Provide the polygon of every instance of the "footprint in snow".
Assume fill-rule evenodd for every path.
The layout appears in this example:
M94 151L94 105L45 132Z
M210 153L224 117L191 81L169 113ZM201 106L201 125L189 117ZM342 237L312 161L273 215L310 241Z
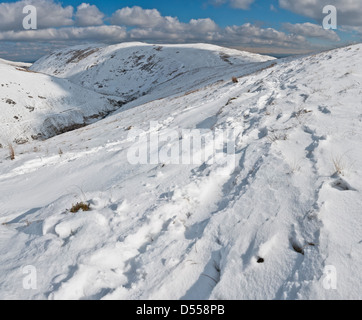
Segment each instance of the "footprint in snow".
M327 114L331 114L331 112L327 107L323 106L319 106L318 109L321 113Z
M356 189L355 189L349 185L346 181L341 178L339 178L334 182L332 183L332 187L338 190L343 191L356 191Z

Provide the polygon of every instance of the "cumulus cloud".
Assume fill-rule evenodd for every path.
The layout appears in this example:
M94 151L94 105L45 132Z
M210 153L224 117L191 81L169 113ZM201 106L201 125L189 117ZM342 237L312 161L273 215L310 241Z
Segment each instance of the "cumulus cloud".
M0 42L10 48L14 47L14 43L23 43L23 47L39 47L39 52L43 52L48 47L65 46L80 42L94 42L117 43L127 41L140 41L164 43L206 42L225 46L241 48L259 48L254 51L270 48L270 52L304 52L325 48L319 43L307 40L311 38L315 38L333 41L340 41L338 35L332 30L326 31L320 26L311 23L297 24L286 23L281 30L266 28L249 23L224 27L220 27L216 22L209 18L203 19L192 19L188 22L182 22L176 17L164 16L156 9L144 9L137 6L124 8L116 11L108 20L112 25L103 24L107 19L103 13L95 6L84 2L75 9L71 6L64 7L54 0L21 0L17 2L0 4ZM23 30L22 25L23 16L22 8L30 3L38 8L38 30ZM220 0L213 0L215 4L229 3L233 6L246 9L254 1ZM356 34L360 29L356 27L350 27L346 26L344 30L353 30ZM285 6L288 0L280 0ZM318 0L309 0L310 3Z
M214 21L208 18L206 19L193 19L188 23L181 23L177 18L171 17L165 17L162 23L152 28L137 28L129 31L129 35L132 40L150 40L178 42L193 41L211 41L217 39L220 29Z
M83 3L77 7L77 11L75 15L76 23L79 26L85 27L86 26L93 26L102 25L103 23L103 19L105 16L95 5L91 5L86 3Z
M304 36L298 35L290 35L272 28L263 28L247 23L245 24L240 26L230 26L225 28L224 33L222 38L228 42L236 45L243 46L247 45L256 47L263 46L268 46L272 48L293 48L309 46Z
M154 9L146 9L136 6L131 8L127 7L116 11L112 16L111 23L123 26L132 27L137 27L129 30L129 38L133 40L176 41L183 42L189 40L204 40L213 38L212 34L216 33L219 29L216 23L212 20L208 18L204 19L193 19L188 22L190 23L181 23L177 17L162 16L158 10Z
M163 22L165 18L162 17L160 13L157 9L144 9L138 6L131 7L126 7L116 11L111 18L111 23L117 25L121 25L143 27L153 27Z
M54 28L50 28L37 30L17 31L8 31L0 32L0 41L63 41L67 40L71 41L76 40L84 40L109 42L119 42L124 41L127 37L127 33L126 28L118 26L110 26L102 25L104 26L82 27Z
M128 37L130 40L145 41L178 42L210 42L223 45L231 46L240 46L245 45L257 47L260 46L276 46L281 48L296 47L301 46L308 47L308 43L303 35L297 33L289 35L284 32L278 31L272 28L262 28L249 23L239 26L231 26L224 28L219 27L212 19L195 19L191 20L187 23L180 22L177 17L162 16L158 10L146 10L139 7L128 8L128 7L116 12L113 17L112 22L117 23L121 25L135 27L128 31Z
M37 10L37 20L38 28L70 26L74 24L73 17L73 6L62 7L62 5L51 0L23 0L18 2L6 3L0 3L0 31L20 30L23 29L22 23L25 16L23 13L23 8L27 5L33 5Z
M283 23L283 28L289 32L295 34L313 38L320 38L332 41L340 41L340 37L337 34L337 33L332 30L326 30L320 25L318 25L310 23L303 23L297 24L285 23L284 25Z
M357 26L362 26L362 1L360 0L313 0L304 1L288 0L279 0L279 4L281 8L289 10L296 13L307 17L316 19L318 21L322 21L325 15L323 12L323 8L327 5L333 5L337 8L338 16L338 25Z
M188 24L181 23L176 19L168 19L168 23L156 28L136 28L129 31L129 36L131 40L144 41L158 41L174 43L183 42L210 42L216 44L228 46L253 48L268 47L275 49L293 49L297 50L301 48L306 50L311 49L316 49L307 40L305 36L298 34L290 34L270 28L264 28L248 23L238 26L229 26L225 28L220 28L215 22L210 19L191 20Z

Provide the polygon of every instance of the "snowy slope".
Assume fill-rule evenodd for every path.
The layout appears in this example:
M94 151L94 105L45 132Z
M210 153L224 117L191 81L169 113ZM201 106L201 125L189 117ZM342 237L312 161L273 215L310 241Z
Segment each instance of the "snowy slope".
M93 45L84 45L58 50L49 55L42 58L31 67L32 70L68 79L74 83L79 84L87 88L103 94L110 94L119 96L125 103L140 97L144 97L137 104L169 96L173 94L196 89L218 80L227 79L257 70L263 62L269 65L274 58L206 44L166 45L161 46L134 42L109 46Z
M36 139L43 139L93 122L102 118L118 108L127 109L149 101L199 88L217 81L228 80L235 75L245 75L273 64L273 58L205 44L193 45L167 45L163 47L138 43L126 43L110 46L83 45L60 50L41 59L33 65L0 60L0 104L2 121L1 125L0 144L15 143L20 144Z
M237 84L230 81L218 82L190 93L155 101L120 112L89 126L44 141L18 146L15 161L8 160L8 151L0 148L0 298L49 299L362 299L362 283L362 137L361 44L307 57L280 61L274 66L241 78ZM196 129L215 130L233 129L235 134L235 164L224 167L215 159L221 155L211 154L204 163L192 164L133 164L129 161L135 145L143 152L147 146L133 139L139 130L145 130L141 136L168 136L170 129ZM160 145L160 150L148 149L152 157L186 140L184 135L173 135ZM36 269L36 289L24 290L24 265ZM328 289L324 273L326 266L334 266L337 289ZM81 201L90 203L91 211L74 213L68 212L72 205ZM206 142L206 150L213 145L213 140Z
M27 68L31 67L32 64L31 63L17 62L10 61L6 60L0 58L0 64L4 64L14 66L16 67Z
M0 108L1 112L0 135L0 144L4 145L8 143L22 143L36 139L42 139L50 137L73 128L78 127L94 122L95 120L103 117L108 113L115 110L119 107L117 98L107 97L85 89L66 80L29 71L26 64L9 62L2 60L0 62Z

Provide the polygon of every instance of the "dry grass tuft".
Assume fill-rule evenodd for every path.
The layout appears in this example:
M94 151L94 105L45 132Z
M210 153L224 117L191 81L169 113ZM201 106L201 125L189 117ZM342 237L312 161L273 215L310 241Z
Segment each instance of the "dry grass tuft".
M286 141L288 139L288 135L284 133L273 133L269 135L268 138L271 143L282 140L282 141Z
M15 160L15 151L13 146L10 142L8 145L10 157L11 160Z
M75 213L76 213L81 210L84 211L90 211L90 205L86 203L82 202L80 202L72 206L72 209L71 207L70 212Z
M335 171L334 174L339 175L343 175L343 172L345 168L345 162L343 160L343 156L339 156L337 157L333 157L333 159L332 159Z

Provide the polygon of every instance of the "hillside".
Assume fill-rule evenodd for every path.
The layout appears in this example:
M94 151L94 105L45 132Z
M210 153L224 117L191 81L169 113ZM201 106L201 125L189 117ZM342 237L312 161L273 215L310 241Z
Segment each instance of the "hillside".
M106 97L95 92L83 88L66 80L38 73L28 70L28 65L0 60L0 108L1 112L0 135L0 144L4 146L8 143L20 144L35 140L42 140L63 132L92 123L119 108L117 97Z
M261 63L266 63L260 67L268 66L274 58L206 44L170 45L159 46L142 43L133 42L109 46L83 45L59 50L37 61L31 68L32 70L68 79L72 82L102 94L118 96L124 104L141 97L134 105L173 95L182 92L197 89L219 80L229 80L233 76L239 76L259 69Z
M273 58L210 45L175 45L157 46L140 43L127 43L113 46L78 46L60 50L42 58L33 65L0 60L0 103L2 123L0 127L0 144L4 146L9 143L20 144L35 140L42 140L87 125L105 117L111 112L121 108L123 110L157 99L198 89L217 81L230 80L232 76L252 73L273 63Z
M36 141L15 147L15 160L10 161L7 148L0 149L0 299L295 299L362 299L362 271L362 93L361 44L305 57L280 60L250 75L237 66L241 76L235 84L229 77L223 81L216 81L226 74L222 68L210 70L203 64L206 84L191 91L123 109L89 126L42 141ZM200 149L193 145L196 155L206 155L201 162L187 161L187 150L180 148L192 129L206 137ZM94 89L93 76L83 70L90 55L82 60L84 64L74 75L71 68L58 69L59 75ZM22 267L30 265L37 269L36 290L24 290ZM70 212L73 205L80 202L89 203L91 211ZM330 288L326 276L327 270L333 270L337 289ZM97 89L98 93L114 92L115 84ZM229 133L228 147L219 141L220 133ZM159 145L149 147L147 142L158 137ZM232 157L226 164L221 161L227 154ZM117 94L121 98L125 92L121 86ZM174 92L174 82L170 81L170 93ZM179 78L179 83L186 89L187 85Z

